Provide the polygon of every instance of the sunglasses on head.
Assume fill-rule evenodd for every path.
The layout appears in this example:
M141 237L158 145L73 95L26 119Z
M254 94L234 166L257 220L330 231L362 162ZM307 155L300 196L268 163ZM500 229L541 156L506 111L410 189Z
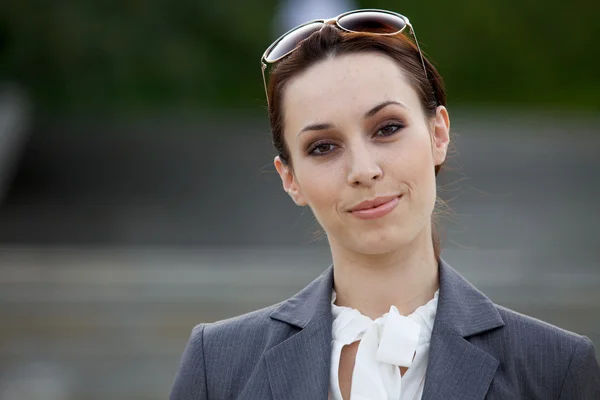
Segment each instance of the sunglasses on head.
M426 77L427 71L423 56L413 29L407 17L391 11L374 9L363 9L346 12L332 19L322 19L309 21L290 30L273 42L266 50L261 58L261 66L267 102L269 102L266 76L265 72L268 65L274 64L292 53L302 41L306 39L312 34L322 29L325 24L332 24L347 32L366 33L391 36L403 33L407 27L417 47Z

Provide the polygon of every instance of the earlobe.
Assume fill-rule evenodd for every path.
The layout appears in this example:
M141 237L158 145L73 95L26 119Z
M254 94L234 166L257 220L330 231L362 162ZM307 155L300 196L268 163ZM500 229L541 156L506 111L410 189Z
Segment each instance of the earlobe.
M274 160L274 165L281 179L283 188L290 196L295 203L300 206L304 206L307 204L303 197L299 187L296 182L293 173L288 165L278 156Z

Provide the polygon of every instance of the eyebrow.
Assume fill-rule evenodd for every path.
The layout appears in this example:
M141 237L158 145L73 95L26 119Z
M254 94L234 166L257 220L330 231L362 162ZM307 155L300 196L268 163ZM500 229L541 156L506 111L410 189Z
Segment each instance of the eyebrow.
M375 115L380 111L390 105L396 105L406 109L408 108L405 105L399 102L395 101L386 101L381 103L374 107L370 110L365 113L364 118L369 118ZM299 132L297 136L306 131L315 131L333 129L334 125L330 123L317 123L315 124L307 125Z
M364 118L369 118L373 116L386 107L390 105L397 105L403 108L407 109L407 107L402 103L395 101L386 101L374 107L366 113L365 114Z
M307 131L314 131L325 130L333 128L333 124L329 123L319 123L315 124L309 125L303 128L298 134L299 135L304 132Z

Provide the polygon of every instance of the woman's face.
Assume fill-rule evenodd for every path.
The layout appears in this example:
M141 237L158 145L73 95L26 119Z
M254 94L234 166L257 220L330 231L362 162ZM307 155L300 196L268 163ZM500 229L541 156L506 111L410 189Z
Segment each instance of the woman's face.
M434 167L444 161L449 141L449 121L446 109L440 105L433 120L425 116L416 92L407 81L405 73L392 59L378 53L357 53L333 57L314 65L288 82L283 99L284 121L284 137L290 152L291 168L283 164L279 158L275 158L275 165L282 179L284 187L298 205L308 205L327 234L331 245L366 254L384 254L412 242L422 235L431 238L430 224L436 196L436 185Z

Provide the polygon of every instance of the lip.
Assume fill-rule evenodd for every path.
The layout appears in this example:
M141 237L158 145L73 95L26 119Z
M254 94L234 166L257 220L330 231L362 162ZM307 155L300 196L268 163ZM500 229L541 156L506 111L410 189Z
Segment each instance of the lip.
M363 219L375 219L383 217L392 211L398 203L402 195L397 195L393 196L386 196L364 201L353 207L349 212L356 217Z

